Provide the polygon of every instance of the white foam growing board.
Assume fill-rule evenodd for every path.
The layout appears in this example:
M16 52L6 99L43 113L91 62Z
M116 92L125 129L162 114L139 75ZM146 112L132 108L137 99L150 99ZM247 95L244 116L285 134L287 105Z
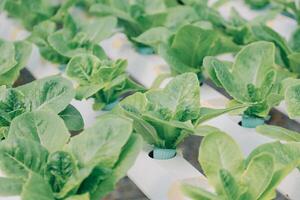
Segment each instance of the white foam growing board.
M173 194L179 192L173 189L172 189L176 183L181 182L187 182L192 184L190 180L202 180L200 186L209 189L208 183L203 175L181 156L182 155L177 154L174 158L167 160L161 160L153 159L147 155L151 152L151 147L146 147L138 156L136 162L128 172L128 176L141 190L148 198L155 200L164 200L166 199L175 200L177 196Z

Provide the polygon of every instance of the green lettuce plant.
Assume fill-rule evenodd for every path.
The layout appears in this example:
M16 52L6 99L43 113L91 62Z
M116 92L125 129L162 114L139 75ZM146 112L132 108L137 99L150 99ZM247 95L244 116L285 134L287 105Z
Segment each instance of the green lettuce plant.
M229 37L216 30L198 25L194 25L186 25L180 28L175 34L171 34L167 31L163 32L158 30L155 38L152 34L148 33L155 30L150 30L137 38L136 40L146 43L154 46L158 53L169 65L173 74L179 74L187 72L193 72L198 73L200 77L203 70L201 67L204 57L209 55L212 56L219 55L224 53L235 52L241 48L233 42ZM166 39L161 41L163 37L159 37L161 33Z
M20 70L23 69L26 64L31 52L31 44L25 41L23 41L11 42L0 39L0 86L5 85L10 86L16 81L20 74Z
M132 121L126 118L115 115L109 115L101 116L95 125L83 131L80 135L70 138L70 135L65 126L63 120L53 113L45 110L40 110L21 115L14 119L12 123L8 139L0 143L0 169L6 176L0 178L1 185L0 190L0 196L11 196L20 195L22 200L37 199L46 199L53 200L57 199L68 200L72 199L89 200L97 200L102 198L114 189L115 184L122 178L133 163L142 146L142 139L137 135L132 133Z
M159 46L158 52L166 61L170 66L173 72L178 74L186 72L191 72L202 73L202 63L205 56L213 56L225 53L238 51L239 47L233 43L231 39L214 30L208 29L193 25L186 25L179 30L174 36L172 40L169 44ZM189 39L193 37L193 40Z
M107 17L99 19L95 18L91 20L84 20L84 22L80 22L79 20L74 20L74 17L67 13L64 14L66 15L62 20L58 22L53 20L48 20L36 25L33 29L32 33L29 37L28 40L36 44L39 48L41 55L46 59L52 62L62 64L66 64L70 59L76 55L86 53L90 53L100 58L105 58L107 57L99 42L108 37L112 34L117 22L114 17Z
M246 45L256 41L266 41L274 43L277 48L276 49L275 59L276 63L286 68L291 72L299 74L300 70L299 65L300 61L298 57L299 57L299 52L297 49L297 45L298 37L297 30L293 35L291 41L287 42L282 36L271 28L266 25L267 21L277 16L282 9L279 8L268 11L266 14L258 16L250 21L248 21L242 17L240 15L236 10L232 9L230 19L223 25L226 27L225 31L228 35L232 36L234 40L237 44Z
M9 128L13 119L28 112L39 110L47 110L56 114L60 115L62 119L64 119L67 126L69 130L76 131L83 129L83 121L79 112L71 104L70 106L70 101L74 98L75 94L72 84L67 80L59 76L52 76L43 79L37 80L27 84L14 88L7 88L3 86L0 87L0 126L1 138L6 138L8 133Z
M183 185L183 190L186 195L192 199L225 200L268 200L276 197L276 189L282 180L293 170L300 164L300 144L295 142L284 143L276 142L263 144L254 149L245 159L239 146L231 137L224 133L219 131L216 131L204 137L199 150L199 161L209 183L214 188L213 192L206 190L208 188L200 188L193 186L187 184Z
M68 64L66 70L66 74L71 78L78 82L78 86L76 89L76 98L81 99L94 98L94 106L93 106L95 110L104 109L110 109L110 104L114 103L128 93L139 91L143 91L144 87L136 83L130 78L126 72L127 62L126 60L118 60L114 61L106 59L102 60L93 55L87 54L84 54L73 57Z
M247 122L247 119L252 120L258 118L263 119L257 123L262 123L268 116L270 109L280 103L283 98L280 91L280 82L289 75L286 71L278 67L275 63L275 46L271 43L262 41L252 43L243 48L236 56L234 63L228 62L223 62L213 57L206 57L204 61L204 66L207 70L210 77L217 86L225 89L226 91L233 99L230 103L231 104L238 102L250 106L245 110L241 111L243 115L242 125L246 127L255 127L257 122Z
M203 135L210 131L211 128L198 125L205 121L218 116L222 114L242 107L238 105L224 109L214 109L202 107L200 105L200 89L198 80L196 74L192 73L185 73L174 78L162 89L151 89L144 93L139 93L139 92L127 97L118 104L114 111L126 115L134 120L133 125L136 132L143 136L144 140L149 144L154 146L154 158L160 158L159 154L165 150L171 152L168 158L174 156L176 152L176 147L189 135L194 134Z

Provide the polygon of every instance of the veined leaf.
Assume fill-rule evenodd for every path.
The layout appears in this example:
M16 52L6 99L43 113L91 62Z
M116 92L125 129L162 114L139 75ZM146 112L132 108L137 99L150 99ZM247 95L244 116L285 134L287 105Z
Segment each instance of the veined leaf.
M71 82L64 78L60 76L51 76L46 78L37 80L32 82L16 88L16 89L20 91L25 95L26 105L28 107L32 110L49 109L56 113L58 113L65 109L69 105L70 101L74 98L75 94L73 87Z
M189 197L192 199L197 200L201 199L202 200L222 200L218 196L214 194L204 190L204 189L189 185L183 185L182 188L183 192Z
M11 85L16 81L20 74L20 70L25 67L27 61L31 53L31 45L29 42L23 41L17 41L19 42L14 42L14 50L15 62L16 62L9 70L4 73L0 73L0 85ZM3 66L0 63L0 71L4 72L1 70ZM1 50L1 46L0 48Z
M12 141L16 138L23 138L27 139L32 140L39 143L43 146L50 152L54 152L62 149L69 139L70 135L64 124L63 120L55 114L50 111L41 111L43 110L39 111L25 113L15 118L12 122L10 127L8 139Z
M200 105L200 95L199 82L196 75L192 73L186 73L176 77L170 81L164 89L160 90L153 90L146 93L146 97L153 108L158 111L161 109L166 109L170 116L169 117L170 119L186 121L190 119L194 119L198 117Z
M70 151L72 152L78 161L79 166L93 166L112 167L116 163L118 159L122 149L128 140L131 134L132 130L132 123L130 119L124 117L120 117L113 115L108 114L100 117L95 125L89 128L84 130L80 135L76 136L70 141L69 146Z
M22 190L21 197L22 199L27 200L39 199L40 200L55 200L55 199L51 190L51 188L49 184L39 175L34 173L30 173L29 177Z
M44 171L44 168L48 158L48 151L42 146L36 142L26 139L22 138L16 138L12 140L6 140L0 144L0 168L7 176L14 177L18 178L25 177L31 172L40 173L41 175Z
M80 113L75 107L70 104L64 109L64 110L59 113L59 116L63 119L66 126L67 126L68 130L73 131L79 131L83 129L84 127L84 122L82 117Z
M295 161L288 164L286 166L279 170L275 172L272 178L271 182L268 186L264 192L261 196L260 199L268 199L275 198L276 194L274 196L274 193L276 193L276 189L283 179L295 169L300 164L300 160L295 160Z
M96 191L92 193L91 198L92 200L96 200L103 197L114 188L110 187L114 186L120 179L126 175L126 173L135 161L136 158L142 147L142 138L138 135L135 134L131 136L124 148L123 152L121 153L119 158L113 169L113 173L110 177L99 184Z
M289 86L286 91L285 94L285 99L287 107L287 111L288 111L290 117L292 118L296 118L300 116L300 80L299 83L294 85Z
M262 153L267 153L271 154L273 158L273 162L274 170L279 170L283 168L287 165L300 159L300 144L296 142L290 142L285 144L278 142L272 142L274 143L269 143L261 145L251 152L246 161L247 163L251 162L251 159L257 155L261 154Z
M267 72L274 67L275 63L274 64L275 58L275 47L272 43L268 42L256 42L246 46L237 55L235 61L233 65L232 73L236 76L246 84L251 83L260 86Z
M5 73L14 67L17 63L17 62L15 59L15 48L13 44L14 43L3 41L5 40L0 40L0 49L1 53L0 62L0 75L4 74Z
M243 167L243 156L239 146L235 142L235 141L224 133L220 132L214 132L204 137L204 138L200 146L199 155L199 161L203 170L209 181L215 188L217 193L222 193L223 189L219 174L220 170L222 169L226 170L232 174L238 179L242 173Z
M57 151L51 154L50 153L45 169L45 173L46 179L50 185L53 192L59 192L63 187L70 177L75 173L76 173L75 162L71 154L68 153L63 151Z
M246 185L247 187L247 191L244 195L239 198L245 200L259 199L267 188L268 186L271 182L274 172L274 160L271 154L266 153L262 153L260 154L255 155L257 156L252 157L247 167L242 176L242 183Z
M230 107L222 109L217 109L202 107L200 110L200 116L195 124L200 124L206 121L221 115L227 113L231 112L236 110L245 109L249 106L246 105L238 104L239 105L234 105Z
M143 33L137 37L132 39L134 39L137 42L147 45L157 48L159 44L163 43L161 44L167 43L168 40L171 35L170 30L165 27L155 27L153 28L148 30Z
M240 187L237 182L233 176L229 171L222 169L221 169L219 173L221 182L223 189L224 193L228 200L234 200L238 199L241 194L240 193Z
M113 34L117 24L117 20L116 18L112 16L108 16L108 17L97 18L86 26L87 27L83 27L83 32L85 32L89 41L91 41L96 44L107 38Z
M269 137L280 140L291 142L289 141L298 142L300 141L300 133L283 128L278 126L266 125L261 125L256 128L257 132L268 137Z

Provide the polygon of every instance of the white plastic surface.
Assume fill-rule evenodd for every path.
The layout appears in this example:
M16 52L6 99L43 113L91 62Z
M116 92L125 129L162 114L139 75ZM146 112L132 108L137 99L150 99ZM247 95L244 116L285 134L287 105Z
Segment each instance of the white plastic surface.
M127 174L130 179L136 184L147 197L154 200L164 200L168 199L173 200L177 196L173 194L179 191L171 189L175 184L179 182L189 182L189 180L201 179L205 181L205 177L196 169L181 156L177 154L174 158L167 160L158 160L150 158L148 155L151 150L152 149L148 147L141 151L137 158L136 162L128 172ZM207 182L202 182L201 186L207 189Z

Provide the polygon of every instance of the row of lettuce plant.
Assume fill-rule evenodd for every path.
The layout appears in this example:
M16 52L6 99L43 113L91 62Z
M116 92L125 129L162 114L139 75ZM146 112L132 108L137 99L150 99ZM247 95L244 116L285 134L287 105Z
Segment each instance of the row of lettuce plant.
M289 43L275 31L267 26L266 22L276 17L282 10L282 6L275 6L264 14L249 21L245 19L233 8L228 19L224 19L218 11L209 5L207 1L183 1L184 5L169 1L123 1L119 2L115 1L104 1L90 7L90 13L99 16L114 16L118 18L119 24L123 31L132 42L138 47L142 45L150 46L153 50L164 58L170 66L173 72L180 73L191 71L201 71L202 62L204 57L209 55L214 56L222 53L238 51L239 47L257 41L263 40L272 42L277 46L276 55L276 62L286 68L295 73L299 73L299 42L299 30L296 30ZM197 27L183 27L186 25L192 25ZM193 41L189 40L189 36L195 38Z
M32 111L21 114L12 120L7 135L0 145L0 169L9 177L1 178L2 186L2 195L21 195L22 199L31 199L35 197L54 199L98 199L111 191L117 180L123 176L141 148L141 140L136 134L132 134L132 129L143 136L146 142L157 147L153 153L156 159L170 159L176 152L172 151L184 138L193 133L199 135L206 136L201 146L200 161L209 180L217 189L222 183L228 199L244 198L257 199L274 197L274 190L281 180L293 169L299 165L299 158L300 147L298 143L281 144L277 142L263 145L255 150L243 164L242 155L235 143L225 134L212 127L201 126L201 122L209 119L234 109L241 108L240 106L229 110L217 110L200 107L199 102L199 84L196 74L186 73L176 77L163 89L156 89L148 91L144 94L138 93L132 95L123 100L113 112L126 114L126 118L116 114L108 114L100 117L94 126L85 130L79 135L71 138L63 118L56 113L63 109L62 105L67 106L74 92L70 83L62 78L56 76L32 82L20 87L28 89L30 96L26 98L29 103L30 107L36 107ZM184 186L184 190L194 198L201 199L201 195L207 198L215 198L213 194L207 193L189 186ZM251 177L259 172L265 175L260 177ZM216 152L215 146L221 149L222 155ZM289 160L282 159L280 157L288 154ZM225 195L220 190L216 189L218 195ZM236 184L229 184L231 188L225 182L229 180ZM242 182L243 187L236 182L235 178ZM60 86L64 84L70 86L66 89ZM272 170L266 170L266 166L272 166ZM187 88L182 84L188 80ZM249 175L252 179L243 178ZM214 164L220 162L221 167ZM233 154L238 158L232 159ZM163 149L170 149L167 151L160 151ZM39 190L35 189L39 184ZM78 123L72 121L73 125ZM35 86L40 86L41 90ZM224 163L224 159L228 164Z
M290 171L299 165L300 145L296 142L282 144L278 142L263 145L254 150L245 161L239 148L230 137L214 128L200 125L195 130L194 126L199 124L203 121L229 110L215 110L199 107L199 84L196 74L188 73L175 77L164 89L147 91L145 94L139 93L126 97L113 112L126 114L129 118L114 114L107 114L99 118L94 126L85 130L79 135L71 138L68 130L62 118L56 114L54 110L62 110L57 105L69 105L71 87L66 90L57 85L57 76L33 82L20 87L32 89L36 94L37 101L29 99L30 105L38 107L35 110L21 114L12 120L7 136L0 144L0 169L8 176L1 179L1 194L6 196L13 195L21 195L22 199L44 198L51 199L99 199L112 190L114 185L125 173L133 162L141 147L141 138L136 134L131 133L133 129L144 137L147 142L161 148L173 148L192 132L205 137L200 148L199 160L209 181L216 189L217 195L188 185L183 186L184 191L193 198L198 199L206 198L211 199L220 199L224 197L228 199L269 199L274 197L276 187ZM171 155L157 151L158 159L164 159ZM35 87L39 85L51 87L41 91ZM183 89L183 83L190 79L189 88ZM60 78L60 82L68 82ZM151 129L153 132L144 132ZM282 159L283 156L290 159Z
M113 33L117 24L122 27L129 39L138 45L142 44L152 48L165 59L171 68L172 74L178 74L188 72L197 72L200 81L203 77L204 66L203 61L206 56L214 56L231 52L236 53L246 44L261 40L272 42L276 45L274 62L283 68L287 68L291 73L290 75L282 69L282 73L292 77L297 77L299 62L298 45L299 35L297 30L291 40L289 45L280 35L265 25L265 21L277 15L277 10L259 17L249 22L244 19L233 9L229 20L225 20L216 9L209 7L207 1L183 1L183 5L175 1L99 1L80 1L70 0L56 6L38 1L41 8L45 8L45 18L34 12L30 17L21 17L23 12L27 12L29 5L25 2L16 5L11 1L7 0L3 7L12 16L20 19L26 28L33 33L26 39L38 45L42 56L48 60L64 66L77 54L92 54L102 60L109 60L104 51L98 43ZM75 96L79 99L91 97L96 99L95 108L102 108L118 100L120 96L125 94L119 91L137 91L143 89L128 78L124 79L117 85L102 88L108 92L97 92L97 87L104 87L103 80L98 82L92 80L88 81L74 77L74 62L70 62L68 73L79 82L78 95ZM72 11L79 6L83 7L89 15L98 15L91 19L76 17ZM117 82L116 78L120 75L125 76L120 70L119 74L112 75L111 82ZM119 94L114 96L107 94L111 92L117 88ZM17 8L21 11L12 13L11 8ZM115 63L116 68L125 68ZM172 21L176 25L169 25ZM258 118L264 114L257 114ZM86 89L86 94L81 92ZM88 76L95 76L88 73ZM190 37L195 38L190 41Z

